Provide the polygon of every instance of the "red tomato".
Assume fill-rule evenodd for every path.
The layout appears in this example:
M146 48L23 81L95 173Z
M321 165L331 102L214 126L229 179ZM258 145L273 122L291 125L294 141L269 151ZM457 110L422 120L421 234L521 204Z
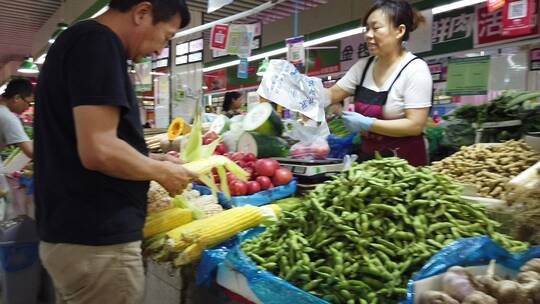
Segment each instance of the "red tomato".
M244 160L246 162L253 162L257 161L257 159L255 155L256 154L251 153L247 153L244 157L243 161Z
M255 181L249 181L247 184L247 194L253 194L258 192L261 191L261 187L259 183Z
M253 161L248 161L250 162L246 162L246 167L249 167L255 169L255 162Z
M215 152L215 154L222 155L223 155L228 152L228 148L227 147L224 143L219 143L221 144L217 145Z
M244 167L243 169L247 172L248 172L250 178L250 180L253 175L255 171L255 170L249 167Z
M277 186L282 185L288 184L291 181L293 177L291 171L282 168L277 170L276 169L274 176L272 180L273 184Z
M273 176L275 171L280 168L279 163L276 161L272 159L259 159L255 164L256 171L257 171L259 175L266 176L270 177Z
M236 152L232 154L231 159L234 161L243 161L244 155L244 154L240 152Z
M244 168L246 167L246 163L242 160L239 160L235 161L236 164L241 167Z
M229 186L233 182L237 180L235 176L230 172L227 172L226 175Z
M257 182L260 184L261 190L265 190L269 189L272 185L270 178L265 176L259 176L256 178L256 182Z
M246 195L247 191L247 185L245 182L241 181L234 181L231 185L231 194L235 196L241 196Z

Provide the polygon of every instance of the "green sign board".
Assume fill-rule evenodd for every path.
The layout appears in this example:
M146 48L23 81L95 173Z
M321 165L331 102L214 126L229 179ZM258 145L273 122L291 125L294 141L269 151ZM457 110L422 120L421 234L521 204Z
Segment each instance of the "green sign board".
M439 14L433 16L432 33L432 51L426 52L421 54L422 57L455 52L472 49L473 47L475 16L475 10L474 6L468 6L466 7Z
M447 88L446 94L451 96L474 95L483 95L487 94L490 66L490 56L478 56L480 57L460 58L450 59L448 63Z

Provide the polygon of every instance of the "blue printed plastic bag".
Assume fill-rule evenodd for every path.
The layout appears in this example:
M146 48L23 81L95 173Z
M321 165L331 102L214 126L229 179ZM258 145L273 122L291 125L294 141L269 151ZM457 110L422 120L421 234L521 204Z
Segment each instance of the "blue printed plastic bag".
M257 236L261 233L265 231L265 227L257 227L240 233L229 240L217 246L216 248L204 251L196 273L196 285L201 286L211 287L210 286L218 266L225 261L227 255L232 248L239 246L243 240L246 240Z
M225 209L230 209L233 207L231 203L225 196L223 193L219 192L218 194L217 192L218 198L218 203ZM198 191L201 195L208 195L212 194L212 190L209 188L205 186L200 185L193 183L193 189Z
M446 272L450 267L457 266L467 267L487 265L492 260L496 260L497 263L511 270L517 271L528 261L534 258L540 258L540 246L533 247L526 252L515 254L510 253L486 236L469 238L458 240L450 244L431 258L423 268L412 277L408 284L408 294L406 300L401 304L413 304L415 300L415 282L435 276Z
M332 134L327 137L327 141L330 148L330 153L328 157L331 158L335 158L342 159L346 155L353 153L353 143L354 139L357 134L356 133L352 133L342 138L338 137Z
M225 260L226 265L243 274L246 278L250 288L261 302L267 304L299 303L306 304L327 304L329 303L304 291L292 285L283 279L279 278L268 272L259 270L256 266L241 250L238 246L229 251Z
M275 187L271 189L259 192L251 195L245 196L235 196L230 198L232 199L228 200L222 192L218 193L218 198L219 202L225 209L229 209L235 206L240 206L249 205L260 206L272 203L274 201L289 197L295 194L297 187L297 180L293 179L291 182L285 185ZM198 191L205 195L211 194L211 189L207 187L199 185L194 184L193 188Z

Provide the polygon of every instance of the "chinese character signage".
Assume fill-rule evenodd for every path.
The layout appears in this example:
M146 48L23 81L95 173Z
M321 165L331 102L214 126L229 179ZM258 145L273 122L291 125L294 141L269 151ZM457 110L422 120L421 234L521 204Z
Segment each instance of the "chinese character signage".
M340 57L341 67L341 71L348 71L359 59L369 57L369 54L364 34L359 34L351 36L341 39L340 49L341 53Z
M537 49L532 49L530 53L530 69L533 70L540 70L540 48L535 48Z
M537 27L535 23L536 3L537 0L508 0L504 7L503 14L503 35L507 37L516 37L526 35L532 33Z
M476 6L476 18L474 35L475 47L480 47L521 39L538 35L538 26L534 26L529 33L511 36L505 36L503 33L503 10L498 10L492 13L489 13L486 4L481 4Z
M473 45L474 15L474 6L470 6L454 10L448 12L435 15L432 26L432 53L435 54L441 54L471 49Z
M490 56L478 56L480 57L460 58L453 58L449 60L448 65L447 86L447 90L446 94L451 96L474 95L483 95L487 94L490 66Z

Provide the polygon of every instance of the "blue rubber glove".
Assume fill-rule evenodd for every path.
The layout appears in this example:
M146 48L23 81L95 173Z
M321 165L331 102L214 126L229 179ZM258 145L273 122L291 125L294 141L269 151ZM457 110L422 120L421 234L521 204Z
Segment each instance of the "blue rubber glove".
M368 131L371 129L372 125L376 119L375 118L367 117L355 112L343 112L342 118L345 126L350 132Z

